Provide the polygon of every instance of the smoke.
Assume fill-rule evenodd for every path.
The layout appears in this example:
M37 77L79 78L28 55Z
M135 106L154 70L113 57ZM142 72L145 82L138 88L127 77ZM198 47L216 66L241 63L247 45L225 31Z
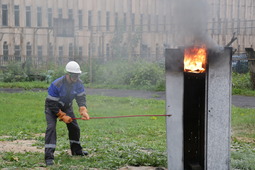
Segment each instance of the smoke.
M173 25L175 30L174 35L175 33L175 45L178 46L204 45L205 45L209 48L215 48L218 46L208 34L207 31L207 26L209 19L209 4L204 0L174 0L172 5L173 9L172 14L173 18Z

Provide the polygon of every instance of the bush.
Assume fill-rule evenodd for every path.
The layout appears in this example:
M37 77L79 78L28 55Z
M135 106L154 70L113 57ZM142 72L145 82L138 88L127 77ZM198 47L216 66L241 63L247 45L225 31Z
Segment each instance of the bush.
M163 69L159 68L158 64L146 62L141 62L136 64L135 65L135 71L134 75L130 78L130 85L133 86L137 86L146 88L146 89L151 87L153 86L157 86L164 82L164 78L163 80L164 74Z
M38 68L37 70L33 69L32 68L32 64L28 62L20 63L22 62L16 62L14 63L10 63L2 72L1 78L3 82L16 82L35 81L44 81L46 78L46 74L40 70Z
M137 88L150 89L158 89L164 87L165 82L164 75L164 68L162 68L156 63L148 62L143 60L135 61L122 60L124 59L120 60L117 60L109 62L108 62L97 67L97 70L95 71L94 78L94 83L98 84L113 85L120 85L129 86Z
M48 84L49 83L50 83L56 79L66 74L65 73L65 72L63 67L58 68L53 70L48 70L46 75L47 79L46 78Z
M114 61L108 62L104 64L97 65L97 69L95 71L93 75L94 79L93 83L99 84L112 85L125 85L130 83L126 80L127 78L125 77L129 77L128 75L132 72L132 68L131 65L123 60L118 60L120 61Z
M3 73L3 81L6 82L22 82L27 80L28 79L28 75L25 72L24 68L23 68L21 63L12 63L8 65L6 69Z
M240 89L251 89L252 85L251 87L250 75L249 73L241 74L234 72L232 74L232 82L233 88Z

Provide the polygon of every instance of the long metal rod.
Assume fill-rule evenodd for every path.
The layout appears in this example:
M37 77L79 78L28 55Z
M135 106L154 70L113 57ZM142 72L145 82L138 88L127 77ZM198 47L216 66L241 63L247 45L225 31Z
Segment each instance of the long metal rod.
M102 119L113 118L117 118L132 117L142 117L151 116L149 117L154 116L170 116L172 115L168 115L164 114L165 115L131 115L121 116L117 116L103 117L90 117L90 119ZM71 118L74 119L83 119L81 118Z

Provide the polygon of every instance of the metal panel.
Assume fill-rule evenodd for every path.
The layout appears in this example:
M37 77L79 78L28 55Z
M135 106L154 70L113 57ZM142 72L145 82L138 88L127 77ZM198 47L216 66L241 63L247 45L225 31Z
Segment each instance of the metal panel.
M166 60L166 113L173 115L166 118L167 143L168 163L168 170L180 170L184 169L183 162L184 157L183 152L183 83L183 68L182 64L183 58L183 54L180 50L174 49L167 49L165 54Z
M208 106L207 129L207 170L225 170L230 169L230 138L231 104L231 64L232 48L226 48L218 54L209 55L208 86Z

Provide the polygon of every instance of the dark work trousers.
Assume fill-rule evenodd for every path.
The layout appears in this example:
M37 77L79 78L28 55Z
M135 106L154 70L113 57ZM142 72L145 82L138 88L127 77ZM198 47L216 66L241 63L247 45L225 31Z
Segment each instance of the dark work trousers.
M56 146L56 139L57 135L56 134L56 130L57 116L52 113L47 107L45 110L46 119L47 123L47 127L45 135L45 160L53 160L54 158L54 153ZM71 149L72 155L81 155L82 153L82 147L81 147L79 139L80 139L80 129L76 120L74 120L70 123L67 124L66 123L69 134L70 147ZM62 110L62 111L66 113L69 116L73 118L75 118L72 108L68 108L70 109ZM61 122L59 123L63 123L65 122Z

